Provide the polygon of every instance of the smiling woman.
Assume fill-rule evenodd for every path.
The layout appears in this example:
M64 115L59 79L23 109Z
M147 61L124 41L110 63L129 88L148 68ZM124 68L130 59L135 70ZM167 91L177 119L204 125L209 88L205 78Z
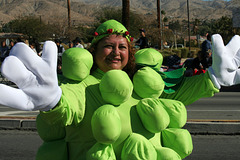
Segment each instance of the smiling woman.
M94 63L91 72L95 71L98 68L104 72L108 71L112 69L120 69L124 71L128 74L131 79L136 70L135 67L135 61L133 48L131 44L132 38L129 34L129 33L124 26L120 23L114 20L109 20L100 25L97 29L94 35L95 35L94 39L92 40L92 44L90 49L89 49L92 54L94 59Z
M128 46L127 39L123 37L120 35L111 35L109 36L104 38L98 43L97 47L97 51L95 54L94 58L99 68L100 69L105 72L106 72L113 69L122 69L127 65L128 59Z

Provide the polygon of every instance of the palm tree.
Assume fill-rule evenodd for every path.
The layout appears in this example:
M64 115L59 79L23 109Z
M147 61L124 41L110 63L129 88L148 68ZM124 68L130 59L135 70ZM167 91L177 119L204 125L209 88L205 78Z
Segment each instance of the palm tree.
M159 48L162 49L162 33L161 18L161 1L159 0L157 0L157 20L158 24L159 36Z
M70 0L67 0L67 4L68 12L68 26L70 29L71 25L71 17L70 10L71 12L70 5Z
M130 25L129 24L129 15L130 9L129 0L122 0L122 22L124 26L125 26L128 30Z

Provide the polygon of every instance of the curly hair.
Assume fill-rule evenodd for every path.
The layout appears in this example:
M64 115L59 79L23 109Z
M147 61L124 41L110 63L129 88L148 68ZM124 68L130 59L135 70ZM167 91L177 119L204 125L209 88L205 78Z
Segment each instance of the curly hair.
M127 41L128 45L129 55L128 62L127 64L122 70L126 72L130 78L131 79L132 79L134 74L135 74L136 70L135 57L134 58L135 51L131 43ZM98 67L96 63L95 62L95 55L99 41L98 42L94 44L88 49L90 53L92 53L94 61L93 63L93 67L91 69L91 73L97 69Z

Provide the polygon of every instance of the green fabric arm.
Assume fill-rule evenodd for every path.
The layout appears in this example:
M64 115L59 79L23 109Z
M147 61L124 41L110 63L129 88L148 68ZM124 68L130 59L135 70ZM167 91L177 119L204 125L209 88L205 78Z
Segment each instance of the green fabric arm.
M159 97L161 98L174 99L182 102L185 106L190 104L196 101L200 98L207 97L212 97L214 94L219 92L220 91L216 88L214 86L210 78L208 73L204 73L206 74L202 74L190 77L184 77L184 78L181 83L181 85L175 93L171 94L161 93L163 94Z
M84 83L79 83L71 84L65 83L67 84L63 84L60 86L62 90L62 94L61 98L59 102L55 108L49 111L40 113L42 117L46 122L50 124L54 124L60 121L65 126L73 124L77 124L81 122L84 116L85 110L85 87Z

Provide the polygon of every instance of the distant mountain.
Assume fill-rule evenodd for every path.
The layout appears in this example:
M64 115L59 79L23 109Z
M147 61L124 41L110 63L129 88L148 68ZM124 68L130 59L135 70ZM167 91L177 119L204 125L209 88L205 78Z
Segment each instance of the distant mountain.
M45 20L49 22L54 22L55 19L59 20L66 21L67 15L67 0L0 0L0 24L6 23L16 18L21 16L34 15L38 16ZM232 11L236 6L233 1L237 2L238 0L227 1L221 0L208 1L196 0L189 0L190 15L190 19L215 19L219 18L223 16L232 16ZM109 6L118 8L122 6L122 1L118 0L71 0L71 19L77 23L89 23L93 22L95 18L94 13L104 7ZM175 19L187 19L187 0L161 0L161 8L166 12L166 16ZM151 15L156 15L156 0L130 0L130 6L131 10L136 12L140 14Z

